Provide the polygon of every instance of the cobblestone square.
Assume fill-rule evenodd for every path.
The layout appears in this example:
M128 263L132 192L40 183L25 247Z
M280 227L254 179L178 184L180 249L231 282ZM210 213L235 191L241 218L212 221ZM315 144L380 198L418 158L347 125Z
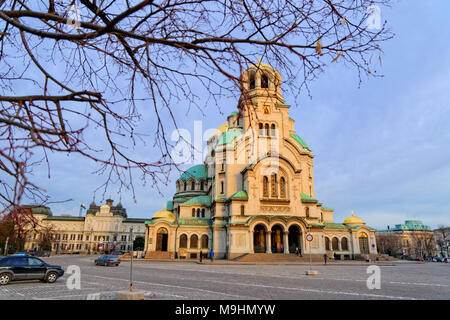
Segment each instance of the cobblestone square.
M258 264L250 265L222 263L218 261L213 264L199 264L195 261L177 262L168 262L135 260L133 264L133 290L144 290L146 299L166 300L203 300L207 299L222 300L249 299L262 300L281 299L285 300L322 299L338 300L349 299L386 299L390 300L431 299L450 299L450 264L440 263L397 262L388 264L379 264L381 272L381 289L368 289L366 283L369 276L366 268L370 265L359 262L338 263L326 265L314 264L312 268L320 273L316 276L308 276L304 274L310 267L306 264L292 264L280 265ZM126 260L118 267L94 266L95 256L55 256L43 259L49 263L62 265L65 270L71 265L79 266L81 271L81 289L68 289L67 282L71 275L67 273L54 284L42 283L38 281L29 281L13 282L6 286L0 287L0 300L17 299L31 299L35 300L50 299L77 300L94 299L112 299L116 291L129 289L130 263Z

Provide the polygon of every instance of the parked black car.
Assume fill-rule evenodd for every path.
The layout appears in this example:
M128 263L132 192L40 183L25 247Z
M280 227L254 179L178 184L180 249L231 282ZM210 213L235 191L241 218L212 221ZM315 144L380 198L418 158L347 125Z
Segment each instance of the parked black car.
M119 266L120 262L120 259L115 255L103 255L99 257L99 258L95 260L95 264L97 265L110 266L114 265L115 266Z
M54 283L59 277L63 276L64 272L63 267L55 265L50 265L38 258L30 256L7 256L0 258L0 285L5 285L14 280L39 280L50 283Z

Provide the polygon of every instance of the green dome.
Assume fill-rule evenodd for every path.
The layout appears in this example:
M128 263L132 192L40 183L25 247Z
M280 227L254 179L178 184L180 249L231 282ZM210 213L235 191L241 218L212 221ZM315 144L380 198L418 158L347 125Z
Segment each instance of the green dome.
M185 171L178 180L179 180L183 179L188 180L192 178L199 180L198 179L206 178L207 176L206 167L205 165L198 165L194 166Z

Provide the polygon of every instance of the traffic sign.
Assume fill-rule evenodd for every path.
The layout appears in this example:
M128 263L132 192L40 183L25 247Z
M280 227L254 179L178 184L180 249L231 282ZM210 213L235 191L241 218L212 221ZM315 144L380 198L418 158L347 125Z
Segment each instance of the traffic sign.
M306 237L306 240L310 242L313 240L313 236L310 234L309 233Z

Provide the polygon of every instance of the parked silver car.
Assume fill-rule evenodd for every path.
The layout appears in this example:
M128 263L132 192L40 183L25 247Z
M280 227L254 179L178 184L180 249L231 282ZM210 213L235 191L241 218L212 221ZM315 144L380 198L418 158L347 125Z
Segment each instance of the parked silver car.
M95 265L100 266L98 265L107 266L119 266L120 262L120 259L115 255L103 255L96 259L95 261Z

